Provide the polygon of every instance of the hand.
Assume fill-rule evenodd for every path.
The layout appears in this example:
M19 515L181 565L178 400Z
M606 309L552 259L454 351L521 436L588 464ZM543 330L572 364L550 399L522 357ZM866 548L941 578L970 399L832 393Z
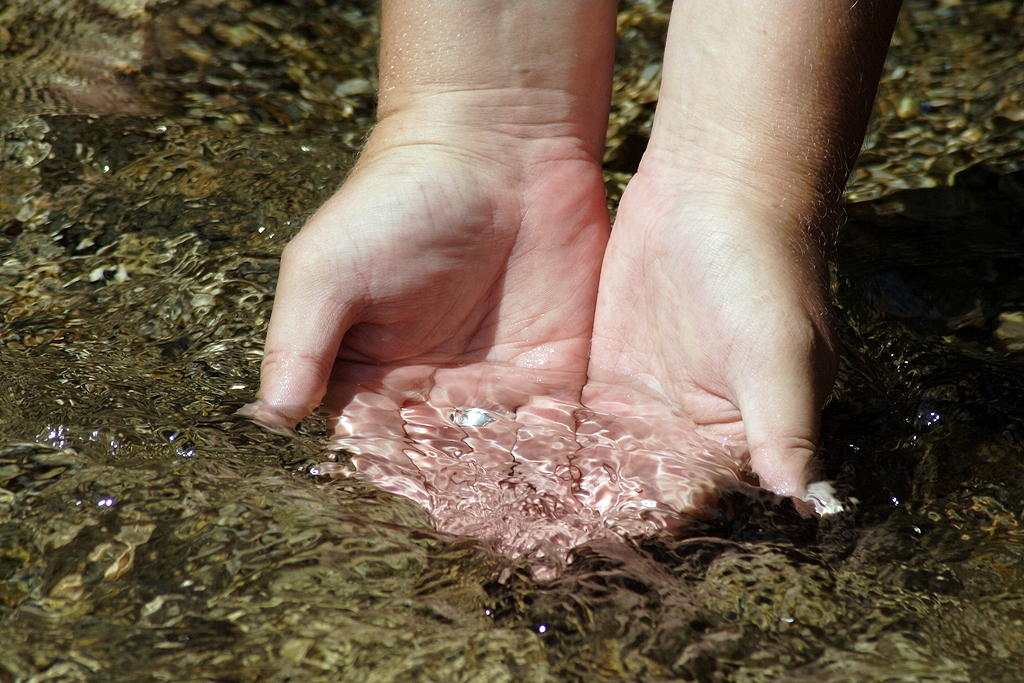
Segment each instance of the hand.
M321 402L336 359L350 365L337 377L347 382L381 383L393 369L418 367L419 385L443 381L447 369L456 369L460 384L483 375L486 363L568 373L565 392L577 394L584 378L600 262L609 229L599 162L607 117L614 46L615 3L565 2L553 6L531 3L388 3L383 4L378 123L348 181L312 218L285 251L265 349L258 405L248 411L262 421L292 426ZM410 370L401 370L403 392L414 391Z
M347 183L318 211L284 252L275 305L268 333L258 407L249 410L262 422L290 427L321 403L336 359L347 366L337 377L350 383L353 395L383 382L392 371L402 370L402 392L420 392L451 374L468 394L484 392L471 387L497 364L564 374L560 391L576 399L584 381L599 267L609 228L599 164L574 146L545 141L496 147L494 137L476 145L467 133L464 148L421 143L392 147L378 141L391 139L387 122L379 127ZM493 149L495 160L479 153Z
M638 171L624 193L603 265L586 402L598 400L611 386L629 386L635 392L615 409L629 414L632 403L659 403L674 411L682 428L692 425L726 449L711 456L726 467L749 453L749 465L764 486L782 494L812 500L820 513L836 509L825 484L811 484L820 412L833 380L836 362L828 302L826 254L833 229L831 218L860 145L899 3L752 3L706 2L675 4L668 31L661 88L651 138Z
M785 218L765 203L707 193L702 195L673 184L678 175L647 165L632 179L622 198L602 273L586 402L593 401L606 385L628 386L637 392L631 402L658 400L674 408L680 421L693 420L698 432L723 444L733 453L749 453L749 465L764 486L778 493L803 498L812 475L821 408L834 380L836 361L827 294L827 274L824 247L798 238L814 231L781 229ZM724 187L710 179L704 179L710 187Z

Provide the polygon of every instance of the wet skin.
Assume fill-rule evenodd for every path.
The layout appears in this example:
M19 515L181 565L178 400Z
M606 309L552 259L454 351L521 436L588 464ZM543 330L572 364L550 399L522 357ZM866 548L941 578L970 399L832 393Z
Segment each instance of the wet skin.
M401 412L432 400L442 416L460 408L501 409L529 424L531 401L544 400L589 408L612 424L638 415L658 414L656 444L685 467L694 460L694 443L714 443L709 453L731 477L747 465L774 492L810 500L820 410L834 377L835 357L827 298L825 260L834 208L860 141L897 8L852 3L774 5L715 3L676 7L670 26L662 91L650 144L622 200L610 240L600 167L614 45L615 3L387 3L382 30L380 120L350 178L286 249L266 347L258 405L249 412L266 423L291 426L320 403L328 389L341 443L358 451L352 437L396 443L396 462L409 431ZM618 436L608 457L626 462L639 449L635 432L607 427ZM504 379L527 369L536 383L529 393ZM637 470L641 485L657 491L658 467ZM587 420L559 419L565 442ZM676 510L700 505L700 496L673 503Z

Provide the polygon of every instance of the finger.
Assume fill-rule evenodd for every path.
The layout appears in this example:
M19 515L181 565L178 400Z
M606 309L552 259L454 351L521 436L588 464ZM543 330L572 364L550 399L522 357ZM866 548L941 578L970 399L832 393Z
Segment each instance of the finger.
M750 451L750 466L759 477L763 486L781 495L803 499L807 497L807 487L817 467L815 456L820 427L821 408L834 380L834 358L831 344L812 331L810 343L774 345L769 344L761 348L796 349L791 353L767 358L738 379L737 404L740 409Z
M357 308L355 293L345 277L346 270L325 264L315 245L299 236L284 250L273 311L268 329L261 372L261 383L257 396L259 405L256 409L265 420L277 420L292 427L317 407L323 399L336 357L346 331L351 327Z

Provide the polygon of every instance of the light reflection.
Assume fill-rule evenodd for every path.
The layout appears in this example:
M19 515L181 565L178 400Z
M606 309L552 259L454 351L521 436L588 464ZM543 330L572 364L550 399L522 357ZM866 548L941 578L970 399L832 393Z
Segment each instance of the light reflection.
M496 412L481 408L456 408L448 418L456 425L473 427L486 426L502 418L500 414Z
M59 425L55 427L49 426L35 439L38 442L45 443L55 448L64 448L67 444L69 436L65 425Z
M321 463L316 472L338 477L355 475L389 492L412 499L430 513L439 531L486 540L509 559L526 558L536 580L555 579L571 559L571 550L590 541L679 530L695 518L716 515L719 489L742 482L746 464L745 441L735 434L728 442L702 435L693 422L672 412L666 405L614 386L591 392L582 400L563 387L572 387L572 377L499 367L492 376L478 369L402 367L393 372L379 368L376 379L363 367L357 382L331 382L325 402L332 449L349 453L352 467L338 462ZM825 487L816 492L815 508L832 510L842 509Z

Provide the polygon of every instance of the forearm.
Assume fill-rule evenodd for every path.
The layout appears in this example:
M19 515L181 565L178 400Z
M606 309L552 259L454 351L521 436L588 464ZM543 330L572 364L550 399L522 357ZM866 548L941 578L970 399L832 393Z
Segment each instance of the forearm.
M615 2L606 1L543 2L534 0L492 1L445 0L434 2L393 0L384 2L380 66L379 120L399 119L412 110L419 125L425 117L437 123L437 128L393 126L394 136L415 138L458 133L461 129L483 128L514 140L576 138L588 154L600 160L603 148L614 54Z
M663 82L647 163L692 169L702 185L790 203L786 210L799 215L839 200L849 171L859 150L900 3L881 0L877 2L685 2L674 5L666 49Z

